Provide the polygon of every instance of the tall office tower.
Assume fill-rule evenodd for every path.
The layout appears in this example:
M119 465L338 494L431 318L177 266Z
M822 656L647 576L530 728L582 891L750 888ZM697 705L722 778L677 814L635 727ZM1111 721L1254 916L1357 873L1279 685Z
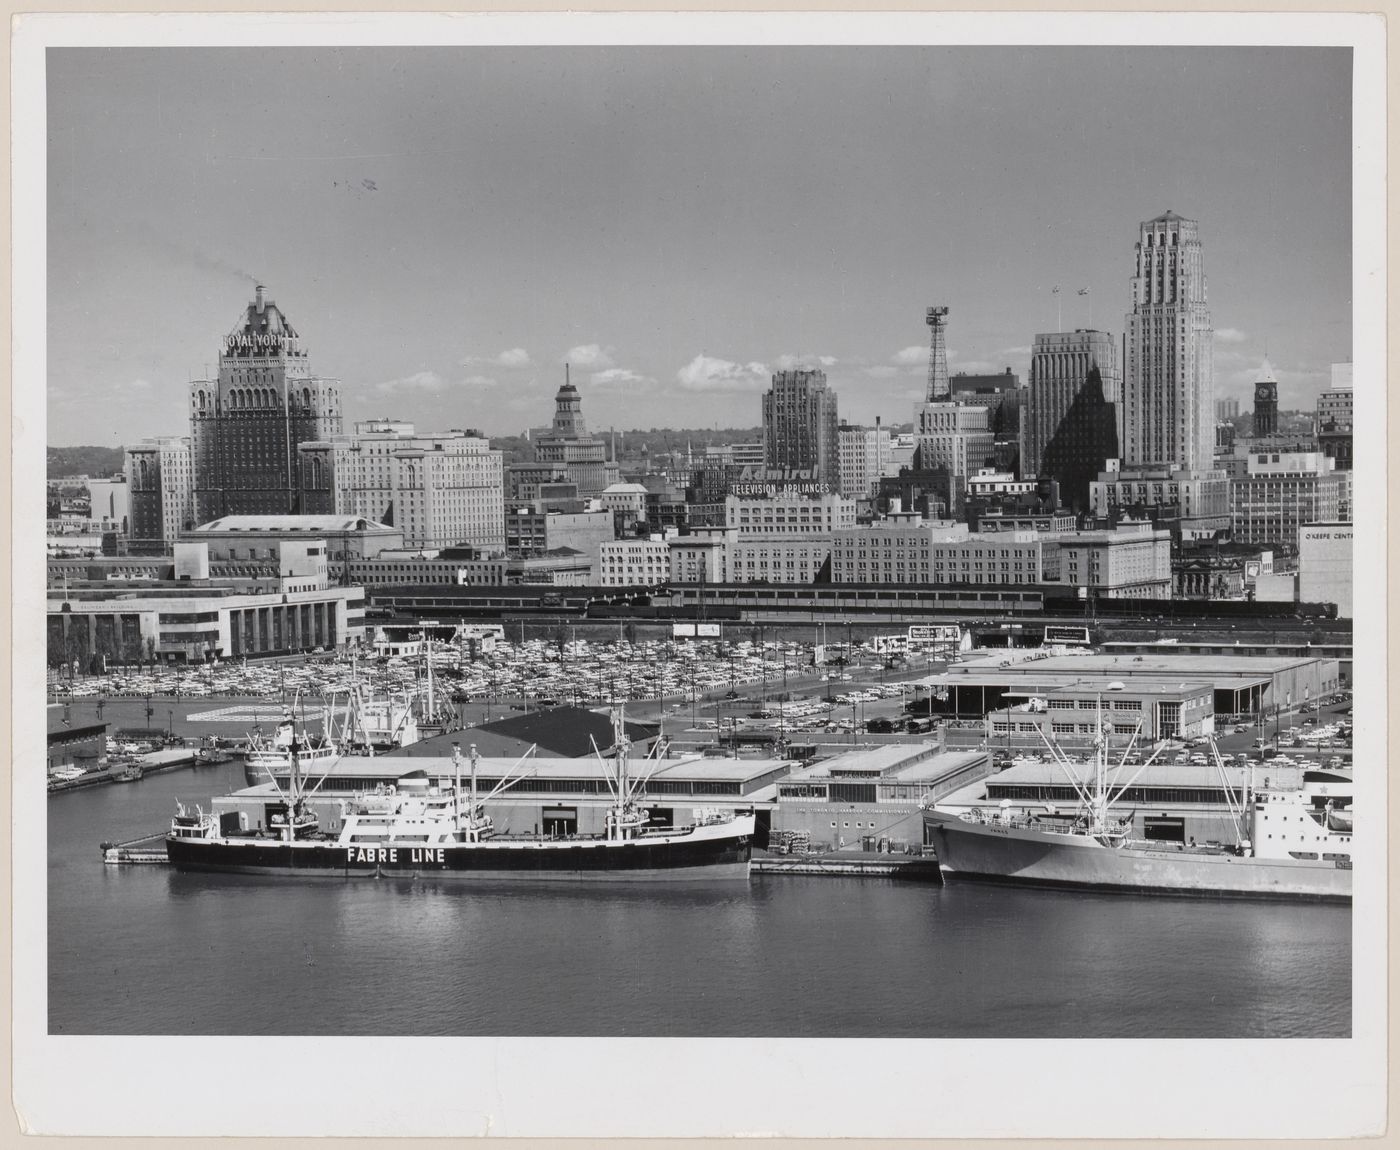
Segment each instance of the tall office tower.
M228 514L283 514L300 512L301 499L297 450L299 443L326 439L341 431L339 381L313 376L299 336L261 284L240 320L222 343L217 380L196 380L190 385L190 418L196 518L203 523Z
M190 438L185 437L163 437L142 441L125 449L124 467L131 505L130 548L133 553L163 553L178 539L181 532L196 527Z
M1107 459L1119 457L1119 418L1121 386L1114 339L1106 332L1082 329L1067 333L1044 333L1034 336L1021 474L1057 479L1066 505L1087 509L1090 484L1103 469Z
M1215 401L1216 422L1221 422L1232 419L1237 418L1239 414L1239 399L1234 397L1218 398Z
M1212 331L1197 223L1170 211L1140 225L1133 289L1133 310L1126 318L1122 432L1123 459L1126 466L1205 470L1211 467L1214 438Z
M828 483L832 492L838 491L840 481L837 397L828 387L825 373L818 369L797 369L773 374L771 388L763 397L762 417L766 468L796 478L805 478Z
M1278 434L1278 384L1267 358L1262 365L1255 383L1254 394L1253 437Z
M577 493L580 498L596 498L608 487L620 481L620 470L616 462L608 459L606 442L589 434L581 409L581 396L576 386L572 384L566 364L566 379L556 395L556 409L551 427L534 438L536 462L541 465L553 465L566 481L577 483Z

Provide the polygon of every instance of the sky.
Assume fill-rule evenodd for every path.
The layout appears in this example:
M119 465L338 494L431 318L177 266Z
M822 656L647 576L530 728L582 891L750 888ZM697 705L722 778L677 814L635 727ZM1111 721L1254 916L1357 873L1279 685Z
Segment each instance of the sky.
M48 443L111 445L187 431L187 382L217 368L217 349L261 281L302 336L314 372L341 380L345 420L395 416L430 431L467 426L502 435L548 424L567 360L591 428L754 426L773 370L822 366L851 422L908 422L925 388L929 305L948 305L949 370L1027 372L1035 333L1091 326L1122 336L1139 223L1169 209L1199 221L1215 336L1215 390L1251 409L1250 389L1266 354L1279 380L1281 408L1311 407L1334 362L1351 359L1351 52L1344 48L429 48L51 49L48 55Z

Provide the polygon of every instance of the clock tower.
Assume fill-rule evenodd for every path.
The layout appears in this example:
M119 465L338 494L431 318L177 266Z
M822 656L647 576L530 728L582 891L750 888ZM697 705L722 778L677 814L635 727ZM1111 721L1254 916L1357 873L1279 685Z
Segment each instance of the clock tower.
M1262 366L1254 387L1253 436L1276 435L1278 427L1278 384L1269 363L1266 359Z

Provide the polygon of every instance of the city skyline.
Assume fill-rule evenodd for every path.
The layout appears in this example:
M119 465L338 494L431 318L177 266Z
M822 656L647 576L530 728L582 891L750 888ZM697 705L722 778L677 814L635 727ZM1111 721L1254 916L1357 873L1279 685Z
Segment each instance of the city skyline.
M948 305L949 371L1013 371L1026 380L1034 335L1092 325L1120 340L1131 305L1132 247L1140 224L1170 209L1199 222L1215 330L1215 395L1247 404L1266 350L1280 383L1280 407L1310 407L1333 363L1350 358L1350 50L1321 48L605 48L391 49L58 49L49 65L49 443L114 444L186 430L187 385L215 362L219 345L261 281L299 330L319 373L342 381L346 421L387 416L508 435L545 424L568 360L594 428L760 423L760 397L777 371L806 365L826 372L846 420L907 423L924 392L927 365L926 305Z

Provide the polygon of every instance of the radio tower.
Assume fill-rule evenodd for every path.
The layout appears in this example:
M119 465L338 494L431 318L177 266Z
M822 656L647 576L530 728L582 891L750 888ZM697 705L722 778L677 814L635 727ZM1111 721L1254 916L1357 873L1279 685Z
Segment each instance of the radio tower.
M931 342L928 372L927 401L932 402L949 398L950 391L944 334L949 307L945 306L928 307L926 314L926 322L931 329Z

